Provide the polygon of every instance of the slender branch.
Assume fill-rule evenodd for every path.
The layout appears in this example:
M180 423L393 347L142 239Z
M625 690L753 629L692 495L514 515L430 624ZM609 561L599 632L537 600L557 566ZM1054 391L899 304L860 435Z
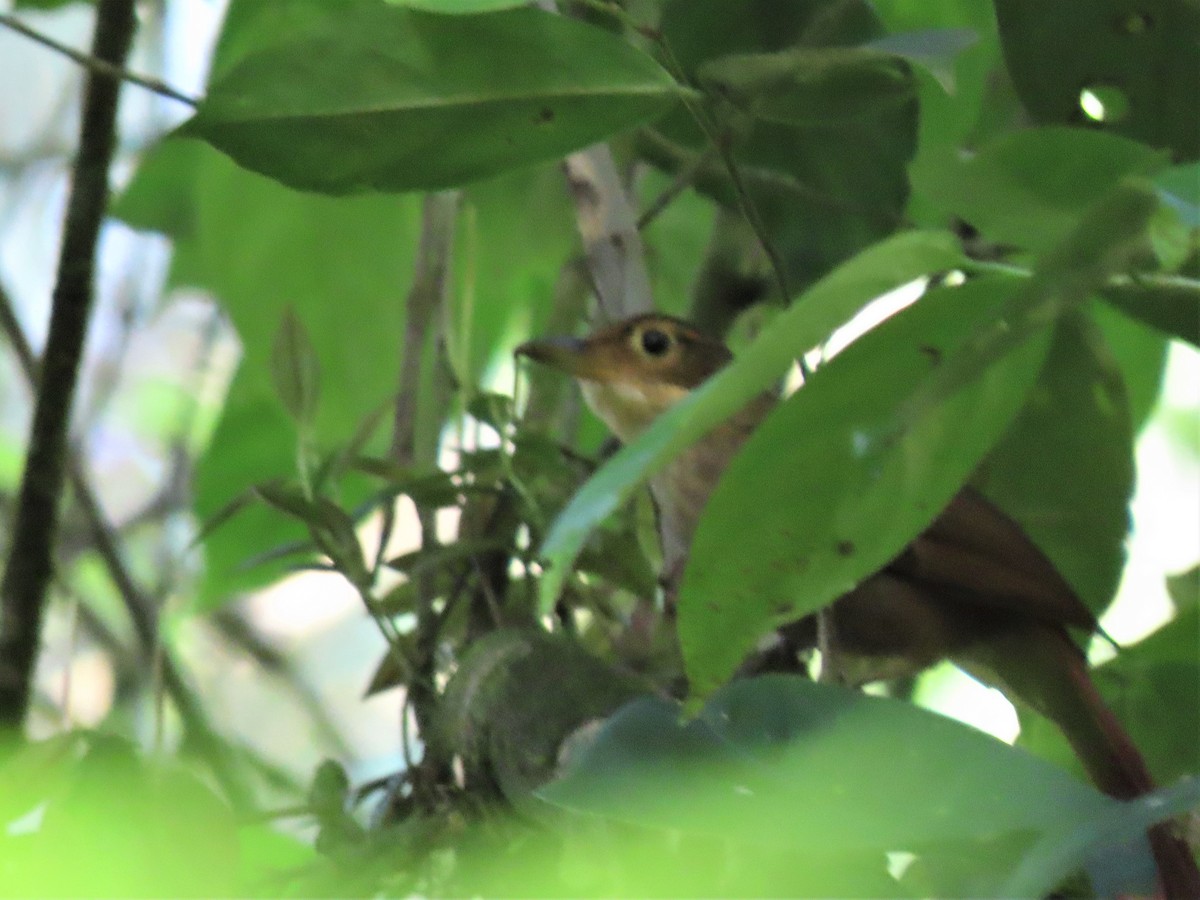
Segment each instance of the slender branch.
M19 729L27 711L38 650L46 594L52 571L52 552L59 524L59 503L67 467L67 433L92 301L96 246L109 195L109 171L115 144L115 129L120 81L92 75L86 81L79 146L67 208L49 329L8 561L0 586L0 725ZM124 62L137 24L133 0L107 0L97 5L93 56L119 66Z
M654 309L650 281L645 262L644 246L638 231L637 218L619 176L610 150L606 144L598 144L567 156L564 168L576 210L577 223L603 318L614 321Z
M85 54L59 42L28 26L9 13L0 13L0 24L5 26L58 53L65 56L95 75L137 85L158 94L194 107L198 106L199 100L178 91L160 80L130 72L119 65L97 56Z

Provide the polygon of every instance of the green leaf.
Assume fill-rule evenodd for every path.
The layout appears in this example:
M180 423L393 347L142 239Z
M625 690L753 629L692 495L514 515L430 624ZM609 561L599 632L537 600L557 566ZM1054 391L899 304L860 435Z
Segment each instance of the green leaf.
M718 129L739 169L740 179L786 269L790 292L795 294L862 249L898 228L908 196L907 165L916 149L917 101L913 98L879 108L877 115L836 123L787 124L749 116L726 103L716 110ZM884 31L872 6L863 0L809 0L785 4L772 0L744 0L732 16L726 0L673 0L664 6L660 30L685 74L692 80L705 64L724 57L813 51L832 54L883 37ZM652 164L676 175L689 170L698 190L736 212L743 201L724 163L709 156L710 142L687 113L678 109L651 129L639 133L638 152ZM827 110L842 102L861 102L840 87L832 98L811 87L820 107Z
M462 14L477 13L508 9L526 5L526 0L386 0L389 4L409 7L434 13L451 14Z
M167 141L144 158L127 194L144 198L145 225L169 231L175 240L170 277L171 287L199 289L215 297L237 331L243 355L208 448L198 462L195 489L197 517L203 522L252 485L266 482L294 469L295 430L275 395L271 361L272 344L285 309L291 307L306 324L322 367L322 392L340 402L321 404L313 423L313 449L318 452L344 445L366 416L394 391L398 375L397 348L403 327L403 308L395 298L412 277L412 250L418 242L420 214L418 198L370 197L335 199L297 193L238 167L206 144L190 141L191 154L151 171L160 155L172 156L179 145ZM287 544L305 536L302 527L261 506L254 506L204 540L205 567L199 602L208 606L224 600L229 592L261 585L284 570L282 563L249 570L242 563L263 548ZM344 503L353 504L367 493L365 480L354 474L338 486ZM232 4L229 12L282 10L286 7L251 1ZM171 207L189 203L188 228L175 232Z
M1182 276L1151 276L1143 278L1138 277L1104 287L1100 293L1105 299L1129 315L1167 334L1200 347L1200 281Z
M1156 406L1161 388L1169 349L1169 341L1162 333L1132 318L1109 304L1092 304L1089 310L1092 319L1099 325L1120 369L1128 395L1134 432L1139 433Z
M309 427L315 417L319 395L320 370L316 352L308 331L290 306L285 310L273 343L271 362L272 374L277 394L284 408L292 418L303 427Z
M620 39L579 21L534 9L519 9L474 16L442 16L382 4L348 3L322 30L250 53L215 80L196 114L177 133L201 137L247 167L297 188L335 194L366 190L402 191L448 187L563 155L662 112L681 95L679 86L650 58Z
M1161 191L1167 204L1177 212L1185 225L1193 229L1200 228L1200 162L1186 165L1175 166L1160 173L1154 180Z
M1081 104L1081 92L1090 89L1117 99L1115 119L1104 118L1097 126L1172 151L1176 158L1190 160L1200 157L1200 107L1195 102L1195 73L1200 70L1200 7L1188 0L1144 0L1132 5L1116 0L1097 0L1084 4L1047 4L1038 0L995 0L996 16L1009 73L1026 108L1038 122L1084 124L1089 121Z
M1118 805L1056 768L962 724L907 704L782 675L733 682L712 698L696 719L681 723L679 705L657 698L643 698L624 706L576 756L563 778L539 790L539 796L566 809L653 829L668 829L684 838L703 836L777 851L771 862L778 867L762 884L788 884L793 896L827 895L797 872L797 853L874 852L874 865L882 874L885 852L903 848L922 856L938 847L955 849L976 859L978 881L966 893L993 897L1010 873L1015 861L978 852L1004 835L1027 847L1039 838L1048 848ZM880 883L869 895L913 896L903 885ZM748 879L756 874L736 871L724 877ZM859 865L873 862L866 854Z
M1014 349L896 430L896 411L957 354L970 351L970 336L979 328L1000 318L1014 287L1008 280L984 279L955 288L935 290L858 341L813 375L813 379L764 421L726 471L709 501L695 535L677 601L679 638L692 691L704 696L725 680L764 632L827 605L895 557L948 503L1019 410L1046 353L1047 334Z
M916 186L948 213L967 221L991 241L1036 251L1046 250L1069 233L1087 208L1107 194L1125 176L1151 174L1166 164L1165 156L1126 138L1076 129L1047 127L1025 130L1001 136L967 158L950 161L948 165L915 173Z
M722 96L764 120L799 125L833 125L872 117L913 97L915 88L906 65L888 54L860 48L799 48L768 54L747 54L722 57L702 65L697 72L701 85L708 91Z
M1097 616L1111 603L1124 568L1129 522L1128 504L1133 488L1133 435L1128 394L1114 358L1096 324L1082 313L1062 317L1056 328L1046 362L1021 412L981 468L975 484L1022 527Z
M891 34L868 43L865 47L893 55L921 66L927 70L947 93L953 93L956 86L955 63L959 54L979 41L979 34L972 28L942 28L931 28Z
M1089 851L1133 840L1139 840L1149 826L1172 817L1192 813L1200 803L1200 779L1192 779L1112 807L1091 820L1081 820L1067 839L1043 839L1021 863L997 892L997 896L1043 896L1054 889L1064 878L1086 860Z
M552 610L568 571L592 529L622 504L645 479L775 381L795 359L818 344L873 298L924 275L960 264L962 259L952 235L936 232L906 232L869 249L822 280L784 312L732 364L660 418L637 440L621 449L585 483L554 522L539 552L546 570L539 587L543 612Z

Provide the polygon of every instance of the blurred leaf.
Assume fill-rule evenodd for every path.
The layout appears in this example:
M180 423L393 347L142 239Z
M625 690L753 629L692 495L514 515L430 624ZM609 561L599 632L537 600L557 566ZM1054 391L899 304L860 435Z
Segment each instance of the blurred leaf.
M955 62L959 54L980 40L975 29L946 27L891 34L868 43L865 47L905 59L926 69L947 93L954 92L956 83Z
M772 53L735 55L717 58L700 66L696 73L703 87L764 120L797 125L833 125L872 117L913 97L915 88L906 65L886 53L859 48L800 48Z
M1168 591L1178 613L1192 612L1200 607L1200 564L1187 571L1168 577L1167 582Z
M180 135L202 137L243 165L298 188L336 194L372 189L394 191L448 187L565 154L665 110L681 94L677 85L654 61L624 41L575 20L531 8L471 16L439 16L384 4L360 2L343 6L321 31L251 52L215 79L193 118L180 127ZM445 142L445 134L462 134L465 139Z
M1178 213L1183 223L1188 227L1193 229L1200 228L1200 163L1193 162L1189 164L1174 166L1158 174L1154 181L1162 193L1167 204Z
M1115 0L1098 0L1084 5L1046 4L1037 0L995 0L996 18L1009 71L1026 108L1038 122L1081 124L1088 122L1081 107L1081 90L1107 91L1125 101L1126 113L1100 125L1106 130L1171 150L1178 159L1193 160L1200 156L1200 109L1194 101L1194 75L1200 68L1200 8L1188 0L1143 0L1134 6Z
M540 588L543 612L552 609L566 575L591 530L623 503L643 480L778 379L795 359L816 345L873 298L921 276L958 265L962 258L951 235L934 232L906 232L871 248L823 279L783 313L732 364L662 416L634 442L622 448L589 479L559 515L539 551L546 568Z
M1115 806L1092 819L1079 822L1067 840L1043 840L1022 862L998 892L1001 896L1043 896L1061 882L1062 878L1086 860L1089 851L1142 837L1148 826L1193 811L1200 803L1200 779L1192 779Z
M1044 367L1015 420L983 464L975 484L1015 521L1049 558L1097 617L1112 600L1124 568L1129 522L1128 504L1133 490L1133 440L1128 395L1112 354L1095 324L1081 313L1063 317L1056 327Z
M1014 286L1005 280L981 279L956 288L937 289L857 341L822 368L759 426L717 485L696 532L678 596L678 630L691 690L702 697L724 681L764 632L827 605L888 562L944 508L1018 412L1045 356L1049 335L1037 336L987 367L977 379L959 385L942 402L896 428L896 409L957 354L971 351L969 337L983 325L1001 319Z
M1139 433L1157 404L1167 361L1169 342L1162 333L1128 316L1111 305L1095 302L1089 309L1089 314L1099 327L1120 369L1128 396L1134 433Z
M1004 134L966 158L957 158L934 170L924 170L916 187L932 198L943 210L968 222L991 241L1037 251L1045 250L1066 236L1089 206L1099 200L1125 176L1150 174L1166 165L1165 156L1129 139L1076 129L1045 127Z
M138 163L137 175L114 200L109 213L134 229L157 232L179 239L189 239L195 237L198 226L197 200L193 192L195 179L205 151L203 143L193 140L174 140L156 144L143 154Z
M386 0L390 5L405 6L436 13L449 14L464 14L509 9L525 5L525 0Z
M1127 282L1106 286L1101 292L1103 297L1126 313L1170 336L1178 338L1200 347L1200 281L1182 276L1158 276L1147 279L1134 278Z
M906 847L919 855L926 846L947 845L972 855L978 865L974 896L993 896L1012 868L1009 860L973 854L971 849L1005 834L1051 845L1117 805L1061 771L971 728L904 703L784 676L735 681L713 697L694 721L681 722L679 705L657 698L641 698L623 707L575 757L567 773L538 792L544 799L573 811L691 835L711 835L755 846L787 848L792 870L797 846L829 852L873 849L882 868L884 852ZM911 896L898 884L891 896Z
M276 390L282 404L289 415L305 428L311 424L316 412L319 395L320 373L316 351L307 330L292 308L288 307L284 312L272 348L272 373Z
M212 292L234 324L245 353L208 449L198 462L195 489L197 516L203 521L222 510L251 485L268 481L294 468L294 430L275 396L271 362L272 343L284 310L290 306L305 323L322 367L322 392L340 402L321 404L313 423L314 450L343 445L396 385L398 335L402 332L403 310L395 301L397 287L409 283L412 256L395 248L416 245L419 211L414 201L374 197L337 200L295 194L266 179L240 170L205 145L196 144L196 162L177 171L178 182L162 187L164 211L180 196L190 197L195 209L194 231L176 235L170 282ZM266 508L251 508L206 537L201 604L220 603L229 592L264 583L283 570L279 564L246 570L242 563L259 548L298 540L304 532ZM356 475L338 486L344 502L355 503L367 490ZM139 192L140 173L128 188L131 197ZM151 167L158 150L142 163Z
M915 149L918 110L914 98L879 108L876 115L839 122L788 124L717 110L717 127L727 141L747 194L785 266L791 294L795 294L868 245L893 232L900 223L908 192L906 167ZM725 0L670 0L663 9L660 31L684 72L693 79L706 63L729 57L743 57L756 65L812 50L827 58L865 43L884 36L877 14L865 0L806 0L783 4L770 0L742 2L733 16ZM677 175L700 165L694 180L697 189L730 209L739 210L742 198L721 161L704 159L710 144L690 115L678 109L640 137L638 152L654 165ZM842 79L798 83L805 100L826 111L843 103L865 105ZM743 64L735 62L726 67L726 75L736 75ZM912 90L911 76L906 87L898 85L897 95Z
M465 564L481 554L510 549L506 542L492 538L480 538L476 539L461 539L453 543L417 550L389 560L385 564L390 568L403 572L411 578L432 570L458 564Z
M163 896L196 897L239 894L235 879L239 867L234 815L203 781L180 766L143 760L127 741L109 736L77 733L71 736L77 750L46 774L51 787L37 830L17 837L0 835L0 863L6 893L22 896Z

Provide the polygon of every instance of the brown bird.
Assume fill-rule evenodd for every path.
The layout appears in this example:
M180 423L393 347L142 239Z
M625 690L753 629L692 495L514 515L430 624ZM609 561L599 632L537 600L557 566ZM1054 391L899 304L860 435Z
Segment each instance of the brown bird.
M969 487L960 492L936 521L885 568L833 603L829 619L839 674L855 683L913 674L945 658L1051 719L1063 732L1098 787L1115 798L1130 799L1155 789L1141 754L1102 699L1088 673L1086 658L1068 633L1067 625L1093 632L1098 623L1067 582L1015 522ZM560 337L528 342L516 351L577 378L587 403L621 441L631 442L661 414L733 359L727 347L676 318L649 313L606 327L584 339ZM723 470L777 400L763 393L669 463L648 483L658 511L667 589L681 574L699 517ZM1164 822L1148 832L1166 897L1200 897L1200 871L1187 844ZM793 647L812 647L818 635L815 616L781 629Z

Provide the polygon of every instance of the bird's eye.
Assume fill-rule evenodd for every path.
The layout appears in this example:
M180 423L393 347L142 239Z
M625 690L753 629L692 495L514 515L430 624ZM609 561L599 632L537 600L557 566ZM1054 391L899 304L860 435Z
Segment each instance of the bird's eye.
M645 329L641 336L641 345L643 350L652 357L662 357L671 347L671 337L664 331L655 328Z

